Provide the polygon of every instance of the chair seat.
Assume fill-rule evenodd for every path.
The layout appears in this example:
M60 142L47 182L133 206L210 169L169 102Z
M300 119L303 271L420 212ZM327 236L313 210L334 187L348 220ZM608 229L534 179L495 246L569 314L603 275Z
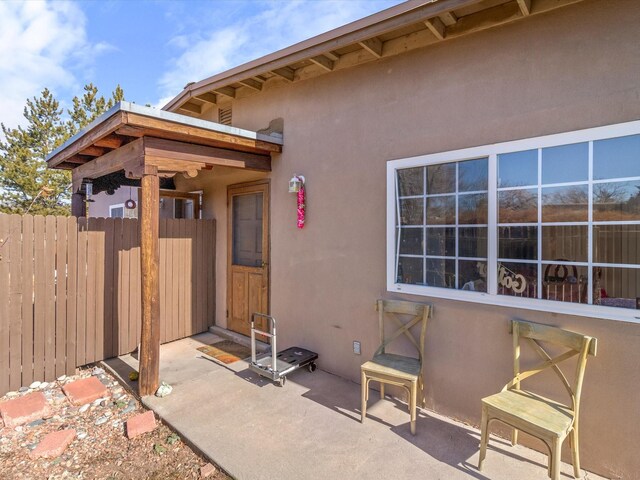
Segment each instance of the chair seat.
M420 361L416 358L384 353L375 355L372 360L364 363L361 367L363 371L399 377L408 380L415 380L420 374L421 370Z
M506 421L513 420L510 424L515 427L526 431L523 425L533 426L538 432L544 432L551 436L558 437L563 437L567 435L573 423L574 415L572 410L568 407L552 400L523 390L507 390L482 399L483 404L487 405L491 408L502 412Z

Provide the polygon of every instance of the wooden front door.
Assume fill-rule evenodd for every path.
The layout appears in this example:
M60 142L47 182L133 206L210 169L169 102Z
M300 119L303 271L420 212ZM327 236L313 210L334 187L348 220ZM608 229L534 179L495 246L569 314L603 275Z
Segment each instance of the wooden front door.
M251 316L254 312L268 314L269 310L269 183L262 181L228 187L228 244L227 329L249 336ZM260 329L266 328L265 321L261 318L257 325Z

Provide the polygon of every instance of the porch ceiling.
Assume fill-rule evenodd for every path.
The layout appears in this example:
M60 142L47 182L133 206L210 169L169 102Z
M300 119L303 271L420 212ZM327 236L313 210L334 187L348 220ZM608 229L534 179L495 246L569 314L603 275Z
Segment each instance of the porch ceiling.
M147 165L155 165L159 172L188 172L219 165L258 170L270 170L270 154L282 151L283 140L281 136L262 134L125 102L120 102L49 155L46 160L50 168L73 170L74 177L93 178L135 166L137 157L145 157Z

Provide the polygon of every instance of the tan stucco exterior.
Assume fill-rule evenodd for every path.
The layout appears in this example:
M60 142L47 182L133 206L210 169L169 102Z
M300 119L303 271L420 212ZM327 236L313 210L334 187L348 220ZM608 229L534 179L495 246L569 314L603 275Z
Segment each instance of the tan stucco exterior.
M385 291L386 161L395 159L640 119L640 10L636 0L588 0L558 10L379 61L271 89L233 102L233 125L258 131L276 117L284 118L284 152L274 157L271 177L271 312L279 321L279 342L281 346L300 345L319 352L321 368L358 382L360 364L371 356L378 343L374 299L402 297ZM516 318L556 325L599 338L599 355L588 363L583 397L581 435L581 455L585 468L613 478L640 478L640 368L640 324L521 310L421 297L403 297L432 303L435 309L426 344L426 387L428 408L473 424L479 424L481 398L499 390L511 377L511 338L508 332L509 319ZM204 217L217 218L217 324L225 327L226 279L226 185L259 178L259 174L213 170L191 180L178 180L179 190L204 189ZM297 230L295 196L287 192L287 182L294 172L307 177L307 226ZM563 387L552 376L540 379L550 396ZM352 340L362 341L362 356L352 353ZM524 438L523 442L542 449L537 442Z

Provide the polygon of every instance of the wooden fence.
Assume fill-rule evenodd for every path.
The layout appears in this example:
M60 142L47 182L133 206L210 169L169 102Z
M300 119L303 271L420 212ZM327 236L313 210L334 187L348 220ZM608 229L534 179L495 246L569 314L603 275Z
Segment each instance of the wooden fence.
M137 219L24 216L0 214L0 395L36 380L51 381L64 374L73 374L76 367L133 351L139 343L141 316L139 227ZM215 220L160 219L160 288L161 342L164 343L205 331L213 324L215 308Z

